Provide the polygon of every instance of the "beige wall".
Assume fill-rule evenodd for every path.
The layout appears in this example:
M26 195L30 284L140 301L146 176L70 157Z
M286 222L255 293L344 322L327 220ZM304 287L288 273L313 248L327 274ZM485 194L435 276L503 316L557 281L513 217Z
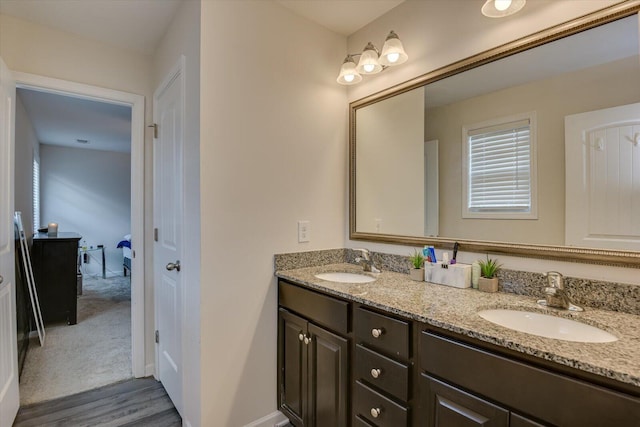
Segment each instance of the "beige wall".
M21 212L22 223L28 240L30 239L33 229L33 159L38 157L39 147L39 142L32 124L27 114L19 94L16 99L15 156L15 210Z
M0 14L0 55L11 70L133 93L145 96L147 104L145 114L145 122L152 122L150 103L152 91L152 64L151 57L107 45L10 16ZM145 315L145 326L147 338L145 345L146 364L153 367L154 353L153 330L154 322L152 310L146 310ZM153 301L151 268L146 268L145 273L145 306L152 308ZM152 207L145 200L145 236L151 236L152 218ZM151 158L151 134L146 130L145 159ZM145 182L151 182L151 171L148 167L145 171ZM145 265L152 266L151 262L145 260Z
M566 115L633 103L640 102L640 87L638 83L638 56L603 66L599 66L528 84L506 89L445 106L427 110L426 135L427 139L439 139L441 160L440 176L441 236L463 238L556 245L564 245L565 201L564 195L565 181L564 119ZM492 220L462 219L462 141L461 130L463 126L532 111L537 113L538 220Z
M402 40L409 56L409 61L403 65L372 77L365 77L362 83L348 88L348 100L354 101L456 61L549 27L603 8L619 2L615 0L543 0L528 2L523 11L507 19L489 19L480 15L478 2L462 0L445 1L406 1L348 38L348 52L357 52L370 40L380 46L389 30L394 29ZM575 263L545 261L499 255L499 259L508 268L537 272L557 270L566 275L627 283L640 284L640 278L636 269L604 267ZM408 255L413 249L406 246L368 243L369 249ZM481 255L461 252L458 260L470 263ZM363 246L362 242L350 241L347 234L346 245L352 247ZM348 220L348 210L344 214Z
M184 54L185 66L184 70L185 84L184 150L184 170L185 174L183 195L185 204L184 209L184 242L181 273L185 292L183 306L188 308L184 311L185 333L183 337L185 350L183 354L183 403L182 418L185 426L200 426L201 407L200 394L201 381L200 372L201 359L206 362L206 354L201 357L200 346L200 332L207 327L200 324L201 301L200 294L200 244L200 130L200 1L183 1L168 30L157 49L153 64L154 89L158 88L169 72L174 68L180 57ZM152 191L146 193L150 206L152 203ZM148 158L148 169L152 170L152 159ZM206 305L201 308L206 311Z
M356 175L357 189L357 217L358 231L367 232L377 232L389 234L424 235L425 202L424 193L424 150L424 89L420 88L358 110L357 117L358 142Z
M241 426L276 411L277 300L273 264L274 253L343 247L345 231L347 151L346 136L347 105L345 89L334 81L345 51L345 38L297 16L275 2L255 1L202 2L201 75L201 169L202 265L201 282L202 426ZM297 243L297 220L310 220L310 243Z

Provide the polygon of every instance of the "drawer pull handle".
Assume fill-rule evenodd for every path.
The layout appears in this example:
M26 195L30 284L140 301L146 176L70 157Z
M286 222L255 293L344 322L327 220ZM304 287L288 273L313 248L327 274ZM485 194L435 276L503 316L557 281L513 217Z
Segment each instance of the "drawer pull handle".
M372 329L371 333L374 338L378 338L383 334L383 330L380 328L376 328Z
M300 333L298 337L299 339L299 341L303 341L305 337L303 333Z
M377 418L381 413L381 409L377 408L371 408L370 412L372 417Z
M370 373L373 378L376 379L380 376L382 372L381 369L376 368L372 368L374 369L371 369Z

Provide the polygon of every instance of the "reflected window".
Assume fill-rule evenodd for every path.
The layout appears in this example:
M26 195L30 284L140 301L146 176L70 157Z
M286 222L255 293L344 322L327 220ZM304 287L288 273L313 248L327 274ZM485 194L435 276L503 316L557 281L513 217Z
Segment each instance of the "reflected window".
M532 219L537 217L535 190L535 113L529 113L500 119L463 127L465 176L464 183L463 218Z

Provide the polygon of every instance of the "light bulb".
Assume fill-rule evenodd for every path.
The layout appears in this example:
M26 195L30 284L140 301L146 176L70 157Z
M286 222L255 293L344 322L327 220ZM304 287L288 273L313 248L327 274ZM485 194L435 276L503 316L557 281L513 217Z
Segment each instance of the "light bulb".
M347 74L343 76L344 80L349 83L353 81L355 77L353 74Z
M397 62L400 56L400 54L398 53L391 53L385 56L387 57L388 62L393 63Z
M509 8L512 2L511 0L495 0L494 4L496 9L499 11L503 11Z
M363 67L366 72L369 73L373 71L375 67L373 64L367 64Z

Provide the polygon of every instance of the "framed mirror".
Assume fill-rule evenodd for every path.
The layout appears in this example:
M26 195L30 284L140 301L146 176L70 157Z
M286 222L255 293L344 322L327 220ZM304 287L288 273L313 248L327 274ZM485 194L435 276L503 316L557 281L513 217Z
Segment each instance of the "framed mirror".
M640 71L638 17L640 6L637 2L619 4L473 56L350 104L350 239L420 246L428 244L449 249L457 240L462 250L564 260L640 267ZM628 106L626 116L596 125L589 121L580 128L570 125L587 113L605 113ZM618 143L602 137L608 133L619 135ZM576 217L587 218L576 232ZM496 177L511 174L507 182ZM567 135L570 128L578 137Z

